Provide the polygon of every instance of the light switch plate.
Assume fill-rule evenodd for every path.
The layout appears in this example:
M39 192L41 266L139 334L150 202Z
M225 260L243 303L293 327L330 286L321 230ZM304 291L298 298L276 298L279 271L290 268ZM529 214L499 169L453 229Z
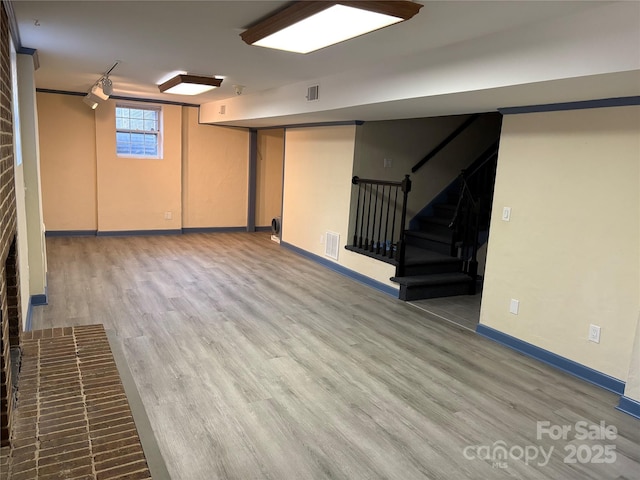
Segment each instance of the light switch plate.
M502 218L503 221L510 221L511 209L510 207L503 207Z
M591 324L589 330L589 341L596 343L600 343L600 335L601 327L596 325Z
M511 299L510 306L510 310L509 308L510 313L515 314L513 315L518 315L519 309L519 300L513 299Z

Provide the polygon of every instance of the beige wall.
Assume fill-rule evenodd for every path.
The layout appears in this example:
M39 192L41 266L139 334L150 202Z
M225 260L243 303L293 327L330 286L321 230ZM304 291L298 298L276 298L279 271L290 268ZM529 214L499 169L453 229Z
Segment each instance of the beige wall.
M249 134L248 129L215 126L198 124L198 109L193 107L183 107L184 122L187 127L184 140L184 156L183 171L184 219L183 224L184 228L207 227L234 227L247 225Z
M282 240L295 246L327 259L324 254L324 237L327 231L340 234L339 264L390 286L398 287L388 279L395 274L394 266L345 250L349 220L350 201L352 188L351 179L353 168L356 126L328 126L324 127L287 129L285 135L284 195L283 201Z
M640 234L639 163L640 106L505 116L503 124L481 312L481 323L624 381L628 374L640 303ZM590 323L601 326L601 340L598 345L587 340ZM508 313L511 298L520 300L520 312L518 316ZM511 222L503 222L500 215L504 206L511 207Z
M48 230L97 230L96 180L96 134L94 112L81 101L81 97L43 93L37 93L39 127L43 210L44 222Z
M115 125L115 111L116 101L110 99L95 110L96 120L97 185L98 211L98 231L154 230L181 229L181 166L182 157L181 139L182 129L181 107L173 105L162 105L162 122L163 154L161 159L152 159L117 157L116 152ZM171 212L172 219L164 219L165 212Z
M284 155L284 129L269 129L257 131L257 160L256 183L256 217L255 222L256 226L270 226L273 218L281 215Z
M197 108L162 104L163 159L119 158L115 152L115 100L104 102L93 112L76 96L38 93L44 220L48 230L88 230L111 231L142 230L170 230L193 227L225 227L246 225L248 180L248 130L198 124ZM165 212L171 212L171 219L165 219Z

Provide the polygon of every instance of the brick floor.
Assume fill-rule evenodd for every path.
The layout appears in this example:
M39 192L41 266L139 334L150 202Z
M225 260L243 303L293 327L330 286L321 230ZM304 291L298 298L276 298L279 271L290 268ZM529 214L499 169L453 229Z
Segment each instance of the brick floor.
M22 480L26 479L51 480L56 479L99 480L116 479L139 480L151 478L129 405L102 325L91 325L24 332L22 366L19 380L17 407L14 411L11 447L0 450L0 479Z

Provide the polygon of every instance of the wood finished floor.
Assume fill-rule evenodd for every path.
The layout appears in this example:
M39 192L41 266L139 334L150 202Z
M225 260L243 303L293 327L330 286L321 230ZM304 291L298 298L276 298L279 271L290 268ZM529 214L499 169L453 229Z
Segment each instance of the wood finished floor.
M468 329L474 332L478 324L480 315L481 299L481 292L474 295L463 295L448 297L419 300L408 302L412 305L437 317Z
M269 241L267 235L235 233L152 237L102 238L48 238L49 305L34 309L33 329L99 323L117 332L170 474L174 480L255 479L399 479L593 479L640 479L640 422L614 409L618 396L564 374L324 268ZM614 464L564 464L567 444L584 444L570 436L568 440L536 439L536 420L571 426L582 419L593 425L602 421L619 429L616 440L588 442L615 445L617 458ZM518 446L555 447L548 465L509 459L505 468L497 468L491 460L465 459L465 446L492 446L501 440L509 448Z

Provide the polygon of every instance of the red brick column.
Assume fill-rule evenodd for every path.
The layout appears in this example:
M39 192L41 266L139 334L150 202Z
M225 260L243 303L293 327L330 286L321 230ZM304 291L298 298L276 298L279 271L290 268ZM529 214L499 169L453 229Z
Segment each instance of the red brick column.
M0 14L0 228L0 290L1 294L0 305L1 328L0 335L0 446L8 445L11 422L11 413L13 401L10 348L12 344L18 345L21 325L19 308L15 303L18 298L18 279L14 246L13 257L9 259L8 265L14 265L6 271L5 265L15 238L16 226L16 211L14 165L11 64L10 59L10 39L8 18L3 2ZM11 304L8 301L8 294L13 295ZM10 318L14 328L10 329Z

